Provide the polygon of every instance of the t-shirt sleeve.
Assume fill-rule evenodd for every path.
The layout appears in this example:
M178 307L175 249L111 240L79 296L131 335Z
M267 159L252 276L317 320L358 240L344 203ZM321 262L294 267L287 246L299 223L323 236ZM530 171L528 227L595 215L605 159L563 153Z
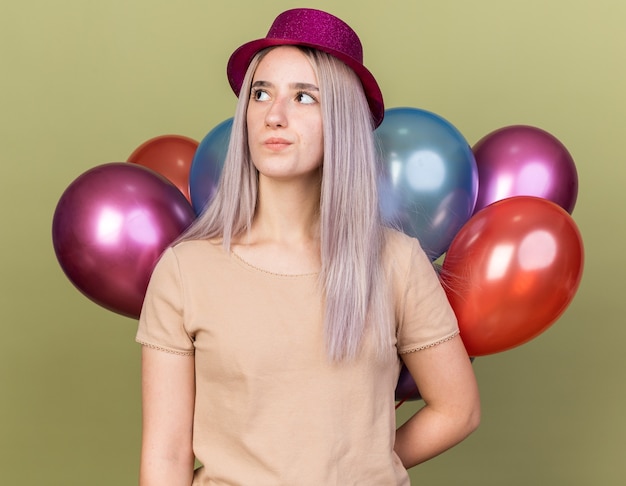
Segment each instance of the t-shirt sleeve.
M405 278L405 284L400 287L401 291L398 328L397 347L400 354L421 350L439 344L455 337L459 332L457 320L433 266L418 242L414 240Z
M184 325L184 293L179 264L173 249L169 248L163 254L154 269L145 295L136 336L136 341L143 345L176 354L185 355L194 355L194 341L187 332Z

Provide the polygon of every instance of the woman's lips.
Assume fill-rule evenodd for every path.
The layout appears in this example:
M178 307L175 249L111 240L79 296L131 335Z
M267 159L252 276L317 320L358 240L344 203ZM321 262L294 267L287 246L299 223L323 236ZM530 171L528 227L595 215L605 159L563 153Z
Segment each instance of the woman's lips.
M291 142L285 139L273 137L265 140L263 144L268 148L275 151L283 150L284 149L291 145Z

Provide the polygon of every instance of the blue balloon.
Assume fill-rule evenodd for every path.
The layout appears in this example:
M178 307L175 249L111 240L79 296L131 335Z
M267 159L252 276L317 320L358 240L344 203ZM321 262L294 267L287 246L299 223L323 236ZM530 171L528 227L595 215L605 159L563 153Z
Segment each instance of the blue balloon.
M224 164L230 138L232 127L233 119L231 118L224 121L212 129L204 138L198 146L191 164L189 178L189 186L191 202L196 215L199 215L215 194Z
M386 222L397 227L407 234L419 239L427 255L434 261L446 251L456 234L472 215L476 202L478 190L478 174L476 162L471 147L459 131L450 123L436 114L416 108L394 108L386 110L384 120L375 133L382 152L383 166L378 181L382 216Z

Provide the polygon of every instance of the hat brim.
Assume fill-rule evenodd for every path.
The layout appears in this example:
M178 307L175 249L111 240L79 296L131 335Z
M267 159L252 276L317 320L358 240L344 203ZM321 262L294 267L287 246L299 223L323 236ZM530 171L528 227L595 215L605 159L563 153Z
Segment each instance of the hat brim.
M302 46L316 49L327 53L337 58L343 62L355 72L361 81L373 119L375 129L381 124L384 117L384 105L382 93L374 77L368 69L353 58L333 49L313 44L286 39L262 38L243 44L231 55L227 65L227 76L231 87L235 94L239 97L245 74L250 63L256 54L265 48L284 45Z

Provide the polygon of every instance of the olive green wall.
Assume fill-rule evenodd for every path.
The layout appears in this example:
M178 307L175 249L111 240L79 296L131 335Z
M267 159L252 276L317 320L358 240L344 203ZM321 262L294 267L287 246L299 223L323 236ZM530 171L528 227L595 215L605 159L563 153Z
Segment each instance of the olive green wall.
M0 276L0 485L135 485L140 435L139 346L134 343L135 322L102 309L82 296L66 279L55 259L51 242L51 222L56 203L68 184L87 169L109 161L123 161L144 140L170 132L199 139L233 113L234 101L223 73L227 57L238 44L264 34L277 11L304 4L300 1L109 0L105 2L74 0L13 2L0 5L0 205L2 245ZM484 416L481 428L462 445L412 472L415 485L618 485L626 478L625 288L626 258L623 251L626 165L626 3L621 0L514 0L330 1L310 1L308 6L325 8L348 20L362 36L368 66L377 75L389 106L414 106L434 111L454 124L472 144L494 129L511 124L531 124L553 133L570 149L579 170L580 192L574 215L586 244L586 269L578 295L561 319L543 335L516 350L477 359L474 365L482 390ZM401 419L417 405L412 402L401 407Z

